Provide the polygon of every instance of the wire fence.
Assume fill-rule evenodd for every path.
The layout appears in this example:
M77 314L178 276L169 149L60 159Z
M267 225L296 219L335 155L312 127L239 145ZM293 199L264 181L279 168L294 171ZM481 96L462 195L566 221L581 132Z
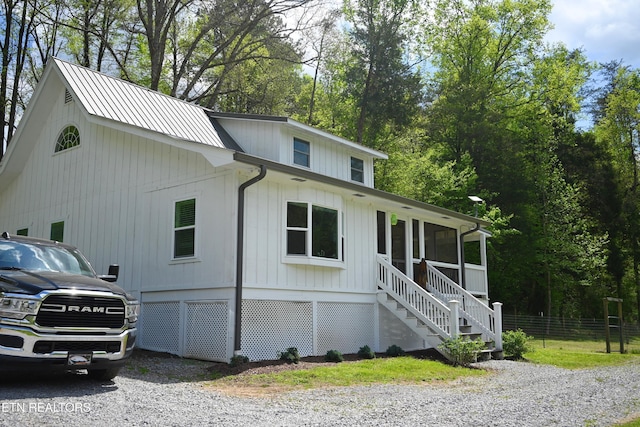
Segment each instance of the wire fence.
M540 316L519 315L507 314L503 313L503 330L513 330L520 329L537 339L589 340L606 341L606 329L604 319L582 319ZM640 326L637 324L622 323L623 340L628 344L630 340L636 338L640 339ZM620 332L618 318L611 316L609 326L611 342L618 342Z

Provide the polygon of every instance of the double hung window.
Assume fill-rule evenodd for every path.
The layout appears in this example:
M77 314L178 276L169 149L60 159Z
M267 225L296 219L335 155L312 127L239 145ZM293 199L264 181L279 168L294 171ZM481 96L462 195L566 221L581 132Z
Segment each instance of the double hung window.
M293 149L293 163L297 165L306 167L310 167L310 143L306 141L296 138L294 138Z
M191 257L195 256L195 239L196 217L196 199L187 199L175 203L174 224L174 243L173 258L180 258Z
M351 180L357 182L364 183L364 163L362 159L351 157Z

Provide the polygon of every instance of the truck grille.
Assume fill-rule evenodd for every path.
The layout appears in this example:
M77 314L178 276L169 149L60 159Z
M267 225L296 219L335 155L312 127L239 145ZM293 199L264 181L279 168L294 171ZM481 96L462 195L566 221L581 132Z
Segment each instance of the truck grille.
M122 328L124 324L125 308L123 301L116 298L110 298L86 296L58 295L50 295L43 301L36 318L36 322L39 326L48 327L71 327L94 328Z

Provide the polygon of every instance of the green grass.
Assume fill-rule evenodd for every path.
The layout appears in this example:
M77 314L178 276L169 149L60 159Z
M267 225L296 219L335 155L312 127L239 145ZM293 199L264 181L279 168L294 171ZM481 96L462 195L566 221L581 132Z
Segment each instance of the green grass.
M619 345L612 343L611 349L612 353L606 353L606 346L604 342L588 341L573 341L545 340L544 345L542 340L534 340L533 343L536 351L525 354L526 360L536 363L547 364L569 369L591 368L601 366L609 366L620 365L634 361L640 362L640 340L637 339L624 346L629 351L624 354L619 354Z
M615 425L619 427L640 427L640 417L630 421L626 421Z
M479 376L488 374L485 370L456 367L440 362L405 356L393 358L382 358L314 367L308 369L288 370L266 374L234 375L224 375L214 372L208 374L207 386L234 394L251 395L262 395L301 389L379 384L383 383L406 384L422 384L443 381L449 381L463 377ZM623 354L613 352L607 355L604 342L545 340L544 349L542 340L533 340L535 351L526 353L525 357L528 362L547 364L569 369L576 369L618 365L629 363L640 363L640 340L635 340L628 345L629 353ZM634 423L630 426L640 427Z
M260 389L268 393L272 389L278 391L286 391L294 389L305 389L327 387L337 387L383 383L394 383L417 384L451 380L463 377L486 375L485 371L481 370L450 366L441 362L407 357L398 357L394 358L384 358L337 364L330 366L322 366L310 369L285 371L271 374L241 375L221 378L208 383L212 386L218 388L235 388Z

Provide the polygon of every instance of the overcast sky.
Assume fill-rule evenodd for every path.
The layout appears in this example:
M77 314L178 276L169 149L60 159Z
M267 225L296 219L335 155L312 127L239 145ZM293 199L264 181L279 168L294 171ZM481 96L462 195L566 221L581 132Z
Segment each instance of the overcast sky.
M553 0L554 6L550 18L555 27L548 35L547 40L551 42L561 41L570 49L582 47L590 61L607 62L613 60L623 60L623 63L634 68L640 68L640 0Z

